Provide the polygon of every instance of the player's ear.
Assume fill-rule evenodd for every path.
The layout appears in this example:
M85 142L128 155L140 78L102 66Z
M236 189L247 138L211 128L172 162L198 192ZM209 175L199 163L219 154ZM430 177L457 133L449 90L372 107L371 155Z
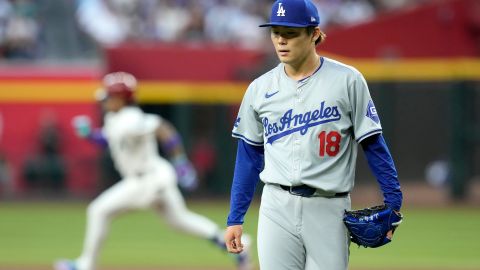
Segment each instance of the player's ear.
M319 27L315 27L317 28L315 29L319 31L314 33L316 36L315 41L315 45L316 45L320 44L324 42L327 36Z
M319 27L318 26L313 28L312 29L310 33L309 33L311 36L311 42L312 42L316 43L317 41L321 36L321 31Z
M318 39L322 38L321 35L322 37L322 32L320 28L318 27L316 27L315 30L314 35L315 33L315 39L313 40L318 41Z

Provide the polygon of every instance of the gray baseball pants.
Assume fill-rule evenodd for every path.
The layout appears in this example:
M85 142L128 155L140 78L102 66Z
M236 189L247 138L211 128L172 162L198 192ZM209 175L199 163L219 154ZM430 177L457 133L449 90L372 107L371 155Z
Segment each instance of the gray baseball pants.
M293 195L276 185L266 184L263 191L260 208L258 228L258 255L261 270L344 270L348 269L349 246L348 232L342 221L343 214L345 209L351 209L350 196L334 198L318 197L304 197Z

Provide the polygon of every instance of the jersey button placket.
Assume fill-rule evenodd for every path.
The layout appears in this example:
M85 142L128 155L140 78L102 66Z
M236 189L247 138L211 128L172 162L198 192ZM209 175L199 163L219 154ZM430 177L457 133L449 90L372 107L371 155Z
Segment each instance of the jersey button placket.
M293 153L292 158L292 165L293 171L292 175L293 177L292 181L293 181L292 185L298 185L300 184L299 175L300 166L299 165L299 156L298 158L299 152L299 144L300 138L299 138L297 133L293 133L292 136L292 149Z
M297 88L295 100L296 104L299 104L303 102L303 99L301 93L302 95L302 87L304 84L305 83L298 82L297 84Z
M295 153L294 157L295 179L297 182L300 182L300 159L299 154L301 153L300 148L300 139L298 135L296 135L294 139L294 145Z
M293 133L293 172L294 179L293 179L295 183L300 184L301 179L300 178L300 161L299 156L300 150L299 145L300 147L300 135L297 133ZM301 96L303 83L302 82L298 82L295 97L295 106L296 112L301 112L301 106L300 104L302 99Z

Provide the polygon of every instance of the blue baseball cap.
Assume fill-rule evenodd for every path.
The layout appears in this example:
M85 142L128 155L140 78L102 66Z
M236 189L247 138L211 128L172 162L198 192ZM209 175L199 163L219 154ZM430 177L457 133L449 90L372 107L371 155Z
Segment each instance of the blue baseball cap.
M299 27L318 26L320 21L317 8L315 6L310 0L277 0L272 6L271 14L269 23L262 24L258 27L278 26L295 27Z

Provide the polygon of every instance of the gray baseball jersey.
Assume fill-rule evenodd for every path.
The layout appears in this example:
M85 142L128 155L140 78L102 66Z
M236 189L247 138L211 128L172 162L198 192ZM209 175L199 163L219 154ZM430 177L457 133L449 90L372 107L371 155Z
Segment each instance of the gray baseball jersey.
M233 136L242 139L251 145L263 145L265 150L265 167L259 176L263 182L294 186L304 184L327 191L336 192L350 191L353 186L358 142L367 137L382 131L379 119L364 78L355 68L327 58L321 58L321 66L314 74L300 81L293 80L287 76L282 63L251 83L244 96L233 130Z

